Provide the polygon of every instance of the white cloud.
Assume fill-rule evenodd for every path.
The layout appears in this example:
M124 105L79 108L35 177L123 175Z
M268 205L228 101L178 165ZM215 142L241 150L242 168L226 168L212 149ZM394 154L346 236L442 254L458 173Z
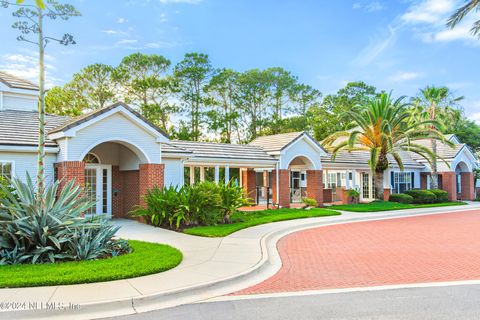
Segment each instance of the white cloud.
M197 4L203 1L204 0L159 0L159 2L163 4L178 3L195 4Z
M129 45L134 44L138 42L138 40L134 39L123 39L119 41L115 44L120 46L123 45Z
M117 23L122 24L128 22L128 20L124 18L121 17L117 19Z
M158 42L154 42L146 43L144 46L144 48L148 49L167 48L172 48L178 45L176 42L160 41Z
M365 66L373 62L380 54L394 43L396 39L396 35L398 28L390 25L388 27L388 33L382 37L379 37L371 39L369 45L361 51L353 61L354 64L358 65Z
M406 13L401 16L401 19L406 25L411 26L415 37L427 43L434 42L447 42L460 40L471 44L478 45L478 39L471 35L470 30L473 23L480 18L480 12L474 12L469 15L458 25L453 29L447 29L445 25L450 15L464 2L457 0L422 0L409 8Z
M10 73L24 79L37 83L39 74L38 65L38 59L36 54L21 54L18 53L14 54L4 54L0 56L0 70ZM47 88L51 87L62 82L61 80L53 76L52 74L56 69L52 63L56 60L51 56L45 55L45 59L48 63L45 63L46 85Z
M373 1L363 5L361 3L357 2L352 5L352 9L356 10L361 9L362 9L366 12L375 12L380 11L384 9L384 5L381 2L377 1Z
M390 77L390 80L396 82L400 82L409 81L415 79L416 79L422 76L422 74L414 72L399 71Z

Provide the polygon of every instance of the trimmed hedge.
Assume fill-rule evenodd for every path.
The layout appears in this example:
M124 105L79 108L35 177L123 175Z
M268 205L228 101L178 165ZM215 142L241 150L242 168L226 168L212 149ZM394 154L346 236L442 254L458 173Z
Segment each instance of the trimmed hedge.
M410 204L413 202L414 198L411 196L407 194L391 194L389 197L389 201L392 202L394 202L406 204Z
M448 196L448 192L443 190L437 189L428 190L431 192L437 197L436 202L440 203L443 202L447 202L449 201Z
M407 190L409 191L405 191L405 194L409 195L414 198L413 199L412 203L415 204L429 204L436 203L437 201L437 197L434 193L429 190Z

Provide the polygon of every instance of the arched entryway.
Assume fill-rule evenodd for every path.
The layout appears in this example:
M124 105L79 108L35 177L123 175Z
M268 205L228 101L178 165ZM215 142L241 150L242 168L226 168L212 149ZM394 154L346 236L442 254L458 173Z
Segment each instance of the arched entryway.
M85 163L84 184L86 196L95 204L90 210L89 214L102 214L111 217L112 215L117 216L125 215L132 207L139 204L139 174L140 164L148 162L148 158L142 150L126 141L113 140L111 141L101 142L93 147L89 147L84 156L82 161Z
M290 175L289 183L290 189L290 203L302 203L302 199L307 196L307 182L308 184L307 170L314 170L315 168L314 164L308 157L304 156L297 156L289 163L288 168Z

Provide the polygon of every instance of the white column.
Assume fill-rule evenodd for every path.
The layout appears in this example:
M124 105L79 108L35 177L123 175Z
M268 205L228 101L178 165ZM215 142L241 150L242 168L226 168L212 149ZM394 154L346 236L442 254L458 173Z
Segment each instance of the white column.
M191 166L190 167L190 185L193 185L195 182L195 167Z
M200 167L200 181L203 182L205 181L205 169L202 165L202 167Z
M228 165L226 165L225 168L225 181L226 185L230 180L230 178L229 169L230 169Z
M215 183L217 183L218 185L219 181L219 167L217 164L214 168L214 179Z
M357 174L355 170L352 170L352 182L353 188L354 188L358 187L356 185L356 174Z
M346 189L350 189L351 188L350 185L350 170L346 170L345 174L346 180L345 178L346 182Z

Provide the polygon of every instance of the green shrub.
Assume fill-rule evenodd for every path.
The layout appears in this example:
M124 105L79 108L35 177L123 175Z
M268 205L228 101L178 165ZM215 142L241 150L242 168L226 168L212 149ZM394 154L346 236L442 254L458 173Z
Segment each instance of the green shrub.
M223 218L223 222L228 223L232 215L241 207L246 206L251 204L252 200L245 197L245 194L243 188L235 184L234 180L230 180L228 184L220 184L219 189L221 197L221 209Z
M156 188L149 191L145 197L147 208L137 207L132 211L133 215L145 217L152 225L179 229L180 228L193 225L213 225L224 222L229 222L231 215L236 212L238 208L249 204L249 199L245 198L243 189L233 183L223 184L218 184L206 181L193 185L186 185L180 188L171 187L160 189Z
M440 203L443 202L447 202L449 201L448 196L448 192L443 190L437 189L428 190L431 192L436 195L436 202Z
M305 205L304 209L310 207L316 207L318 206L318 202L315 199L311 198L302 198L302 201Z
M0 176L0 185L3 187L0 187L0 199L6 198L6 192L3 190L8 190L9 193L12 193L13 191L9 180L1 175Z
M102 216L85 217L84 213L94 205L84 196L80 187L76 185L73 180L67 183L61 189L58 180L45 188L44 193L37 197L36 189L29 175L25 182L15 178L10 181L11 189L0 184L0 188L6 196L0 200L0 260L0 264L37 263L56 262L70 260L83 260L96 259L117 254L117 247L112 237L119 228L111 225Z
M437 200L437 196L436 198L435 194L428 190L409 190L404 193L413 197L413 199L412 203L417 204L428 204L435 203Z
M354 189L348 189L347 192L347 196L353 198L359 198L360 196L360 194L358 190Z
M389 201L392 202L394 202L406 204L410 204L414 201L413 197L407 194L391 194L389 197Z

